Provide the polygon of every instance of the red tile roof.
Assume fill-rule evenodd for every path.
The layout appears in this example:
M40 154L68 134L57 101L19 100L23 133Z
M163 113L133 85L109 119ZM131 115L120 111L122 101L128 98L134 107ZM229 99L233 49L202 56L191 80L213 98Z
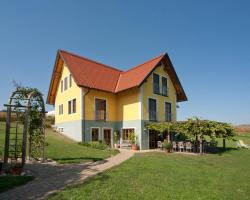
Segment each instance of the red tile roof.
M101 90L114 93L117 93L133 87L140 86L143 82L151 73L158 64L163 61L167 62L170 71L169 75L176 89L177 93L177 101L183 101L188 100L178 78L176 73L169 58L167 54L163 54L148 61L144 63L134 67L127 71L122 71L95 61L67 52L63 50L59 50L57 56L56 63L54 69L54 73L57 67L58 59L62 59L66 64L70 71L75 81L79 86ZM53 104L55 96L53 86L54 84L58 84L58 81L54 81L55 77L58 79L58 74L53 74L51 79L51 83L48 96L47 102Z
M117 69L108 66L88 59L77 55L66 52L67 51L60 50L59 53L62 57L73 76L75 81L76 81L77 85L107 91L111 92L115 92L115 90L121 71Z
M133 87L141 85L141 84L144 80L161 60L162 59L164 55L161 55L148 61L144 63L134 67L131 69L125 72L122 72L119 79L115 92L119 92Z

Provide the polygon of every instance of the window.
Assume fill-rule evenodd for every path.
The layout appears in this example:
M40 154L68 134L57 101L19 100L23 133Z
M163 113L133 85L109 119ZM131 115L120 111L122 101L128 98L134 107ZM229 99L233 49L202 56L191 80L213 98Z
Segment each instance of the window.
M149 120L152 121L156 121L157 120L156 117L156 100L154 99L149 98L149 112L148 110L149 114Z
M171 117L172 119L171 108L171 103L165 102L165 121L171 121L172 120Z
M99 137L99 128L92 128L92 134L91 132L92 136L92 141L98 141Z
M162 95L164 96L168 96L168 91L167 78L166 77L162 77Z
M74 100L68 101L68 114L71 114L76 113L76 99L72 99Z
M102 99L97 99L96 97L95 102L95 119L98 120L106 120L106 100Z
M69 86L71 89L72 85L72 74L70 74L69 77Z
M76 114L76 99L73 99L73 110L72 108L74 114L75 112Z
M65 77L64 80L64 90L67 90L68 88L68 77Z
M62 115L63 113L63 104L59 105L59 115Z
M130 128L131 129L122 129L122 139L125 140L129 140L129 133L134 132L134 129Z
M63 80L61 80L61 92L63 92Z
M157 74L153 74L153 91L155 94L159 94L160 92L159 77L159 75Z
M71 114L72 112L72 102L70 101L68 101L68 114Z

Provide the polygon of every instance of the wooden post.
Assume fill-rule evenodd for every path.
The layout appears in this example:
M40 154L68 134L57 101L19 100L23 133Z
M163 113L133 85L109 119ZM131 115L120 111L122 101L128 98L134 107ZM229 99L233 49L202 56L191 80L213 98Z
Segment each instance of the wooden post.
M202 140L200 140L200 154L202 154L203 153L202 148Z
M5 144L4 159L4 164L7 164L8 163L9 151L9 145L10 129L11 108L10 106L7 106L6 117L6 123L5 138Z
M225 150L226 149L226 145L225 138L223 138L223 149Z
M28 125L29 111L29 107L27 107L25 111L25 118L23 130L23 134L22 149L22 166L24 166L26 158L26 153L27 137Z

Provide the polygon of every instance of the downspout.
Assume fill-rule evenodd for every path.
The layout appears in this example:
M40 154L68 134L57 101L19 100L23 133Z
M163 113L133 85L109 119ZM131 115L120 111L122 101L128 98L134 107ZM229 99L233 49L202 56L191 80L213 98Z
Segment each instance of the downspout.
M86 125L85 120L86 122L85 117L85 97L89 92L90 91L89 88L86 92L85 94L85 90L82 94L83 94L82 97L83 98L82 102L83 100L82 105L83 103L82 107L83 106L82 113L83 117L82 115L83 125L83 134L82 138L83 136L83 141L86 141L85 126ZM81 89L84 90L84 88Z

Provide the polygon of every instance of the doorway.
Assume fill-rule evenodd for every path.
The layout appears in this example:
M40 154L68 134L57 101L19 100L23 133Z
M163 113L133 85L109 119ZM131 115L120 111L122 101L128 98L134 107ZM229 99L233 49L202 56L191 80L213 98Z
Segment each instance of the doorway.
M111 129L105 129L107 128L103 129L103 133L104 141L107 145L111 146Z

